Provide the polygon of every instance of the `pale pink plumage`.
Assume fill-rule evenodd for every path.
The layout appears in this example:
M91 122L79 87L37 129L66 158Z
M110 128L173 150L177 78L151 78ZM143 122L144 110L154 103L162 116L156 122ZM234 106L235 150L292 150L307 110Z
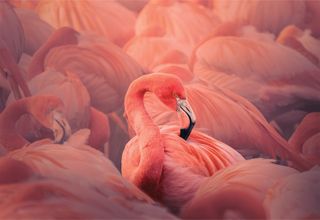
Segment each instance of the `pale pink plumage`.
M261 41L236 37L213 37L206 40L195 49L191 63L194 74L208 83L213 84L220 87L229 89L244 97L255 105L264 115L269 120L283 113L296 109L305 109L309 111L307 103L316 104L320 98L319 93L320 86L319 77L320 72L318 67L296 51L273 42Z
M56 1L45 0L38 3L36 10L40 17L42 19L47 22L55 28L70 27L80 32L90 32L101 36L120 46L126 43L134 34L134 26L136 17L135 14L117 2L113 1L88 0L76 1L60 0Z
M0 4L0 39L4 41L11 54L16 62L18 62L21 56L24 49L25 40L24 35L23 28L20 22L18 17L9 3L5 1L1 1Z
M24 52L30 55L31 55L40 48L42 44L46 41L53 32L55 30L49 24L39 18L39 17L34 11L26 9L16 8L15 11L20 21L23 28L25 39L25 41Z
M252 25L256 27L259 31L266 31L271 32L276 34L281 31L282 28L290 24L303 25L305 17L307 16L306 11L306 6L304 1L296 0L267 1L263 0L244 0L240 1L224 0L211 0L213 5L213 11L219 18L223 22L236 22L241 25L243 24L248 25Z
M165 103L173 109L177 106L174 94L180 98L185 99L185 93L180 80L175 76L167 74L158 74L154 73L139 78L132 83L128 90L125 101L125 111L127 115L129 124L137 135L127 144L124 150L122 158L122 172L123 176L138 186L150 195L166 204L173 212L178 212L182 205L190 199L200 183L207 177L212 175L217 171L225 167L243 160L242 156L230 147L200 132L193 131L187 142L178 136L178 127L165 126L161 129L153 123L145 108L143 97L147 91L154 93Z
M143 35L147 32L149 36L163 36L174 39L178 42L182 44L187 51L191 51L195 45L213 31L216 25L219 24L219 20L214 16L210 10L188 1L182 2L175 0L155 0L149 2L140 13L137 19L135 27L135 32L137 36Z
M266 211L263 206L263 202L269 188L280 179L289 175L298 173L299 172L291 168L274 164L272 160L262 159L252 159L233 165L221 170L211 177L206 180L199 188L192 199L183 209L181 214L183 218L220 219L228 219L228 216L238 219L241 218L257 218L261 219L266 217Z
M264 205L268 211L268 219L281 219L285 218L292 219L320 219L320 196L319 192L320 182L320 171L319 167L315 167L307 172L293 174L281 179L271 187L269 189L267 193L264 201Z
M305 116L292 135L289 140L289 142L294 150L301 155L314 164L316 164L320 165L320 114L319 112L315 112L313 113L309 113L309 114Z
M162 208L156 205L150 198L124 179L115 168L110 161L99 152L84 144L90 134L85 130L81 130L73 135L65 145L57 145L42 141L10 153L0 160L0 172L1 170L1 161L11 159L17 160L16 164L6 167L14 172L22 171L21 178L16 180L11 180L11 184L0 184L0 193L1 197L6 199L0 202L1 209L0 214L1 218L33 218L35 215L38 218L113 218L136 218L143 219L157 216L157 218L174 219L174 217L168 213ZM18 166L21 161L23 165Z

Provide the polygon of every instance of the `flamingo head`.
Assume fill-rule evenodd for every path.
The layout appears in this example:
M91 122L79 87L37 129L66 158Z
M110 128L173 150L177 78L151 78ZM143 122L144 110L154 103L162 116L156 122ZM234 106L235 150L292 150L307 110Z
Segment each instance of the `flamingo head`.
M153 89L153 91L161 101L174 111L185 113L189 119L189 123L188 127L180 129L180 137L186 140L189 136L195 124L196 120L195 114L186 98L186 93L181 80L176 76L169 74L159 74L159 77L157 77L157 87Z
M30 97L31 100L28 106L29 112L45 127L49 129L53 132L54 138L54 142L60 144L67 140L71 133L71 129L64 115L63 110L64 105L62 101L58 97L54 96L49 96L36 96Z

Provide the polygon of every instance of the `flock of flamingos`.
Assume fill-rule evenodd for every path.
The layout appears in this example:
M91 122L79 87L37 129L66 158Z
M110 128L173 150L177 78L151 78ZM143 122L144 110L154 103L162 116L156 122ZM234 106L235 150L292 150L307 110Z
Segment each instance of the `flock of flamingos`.
M0 219L242 219L320 219L320 0L52 0L0 0Z

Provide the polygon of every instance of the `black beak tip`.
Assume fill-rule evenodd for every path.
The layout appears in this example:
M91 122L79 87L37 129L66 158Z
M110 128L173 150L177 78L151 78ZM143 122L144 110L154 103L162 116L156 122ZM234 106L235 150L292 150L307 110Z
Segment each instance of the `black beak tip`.
M196 123L190 123L189 127L187 128L180 129L180 134L179 136L185 140L187 140L190 135L193 128L195 124Z

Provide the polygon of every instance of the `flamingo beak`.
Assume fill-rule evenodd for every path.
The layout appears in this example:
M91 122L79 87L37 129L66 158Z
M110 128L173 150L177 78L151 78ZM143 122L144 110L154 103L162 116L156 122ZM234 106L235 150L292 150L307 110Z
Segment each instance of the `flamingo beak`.
M182 110L188 117L189 121L189 126L186 128L184 128L180 129L180 135L178 135L184 139L184 140L188 140L187 139L191 133L192 130L196 122L196 118L194 113L190 105L186 99L181 99L177 97L177 104L178 110Z
M63 144L71 135L71 129L69 124L65 118L60 112L54 111L53 114L53 127L54 139L54 143L61 144Z

